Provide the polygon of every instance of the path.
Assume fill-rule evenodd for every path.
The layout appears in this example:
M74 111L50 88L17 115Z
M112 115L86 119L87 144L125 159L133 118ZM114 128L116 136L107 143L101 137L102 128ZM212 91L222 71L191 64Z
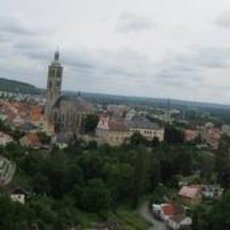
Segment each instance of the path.
M151 223L153 226L148 229L151 230L165 230L167 229L164 223L158 220L157 220L154 218L152 213L150 212L148 202L144 202L140 207L139 211L141 216L149 223Z

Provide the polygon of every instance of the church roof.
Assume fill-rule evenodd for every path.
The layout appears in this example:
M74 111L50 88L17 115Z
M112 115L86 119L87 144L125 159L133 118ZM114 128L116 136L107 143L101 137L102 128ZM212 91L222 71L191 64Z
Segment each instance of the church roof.
M146 117L141 117L143 116L139 117L138 116L134 117L131 121L128 121L128 125L130 128L143 129L152 129L159 130L160 128L159 124L154 122L150 122Z
M73 96L63 95L61 96L60 96L54 104L53 106L54 108L58 108L60 107L60 103L64 101L73 103L77 107L78 107L79 110L87 112L93 112L94 110L94 109L93 105L84 100L81 96Z

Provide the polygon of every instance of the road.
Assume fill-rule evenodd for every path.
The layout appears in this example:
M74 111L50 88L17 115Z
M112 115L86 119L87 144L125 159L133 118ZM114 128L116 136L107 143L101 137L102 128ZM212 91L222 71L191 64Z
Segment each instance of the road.
M164 223L155 219L151 213L149 209L149 205L147 201L145 202L141 205L139 210L140 214L147 222L152 224L153 226L148 229L150 230L167 230L167 229Z

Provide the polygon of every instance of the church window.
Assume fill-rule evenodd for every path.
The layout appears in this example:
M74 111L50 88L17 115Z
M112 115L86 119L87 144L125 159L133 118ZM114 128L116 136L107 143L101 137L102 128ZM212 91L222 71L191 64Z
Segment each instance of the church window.
M61 83L60 81L57 81L56 84L57 87L60 87Z
M56 74L56 69L53 69L53 76L57 75Z
M59 78L61 78L61 70L57 70L57 72L56 76Z
M52 87L52 83L53 82L49 81L49 86L48 86L50 90Z

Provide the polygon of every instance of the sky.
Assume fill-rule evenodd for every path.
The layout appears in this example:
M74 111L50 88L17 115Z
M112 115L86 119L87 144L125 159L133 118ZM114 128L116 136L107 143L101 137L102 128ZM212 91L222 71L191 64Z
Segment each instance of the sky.
M230 104L230 0L224 0L74 0L1 0L0 9L0 77L31 83L38 87L46 88L47 69L53 58L54 50L59 49L61 62L64 67L63 82L63 90L91 92L160 98L168 98Z

